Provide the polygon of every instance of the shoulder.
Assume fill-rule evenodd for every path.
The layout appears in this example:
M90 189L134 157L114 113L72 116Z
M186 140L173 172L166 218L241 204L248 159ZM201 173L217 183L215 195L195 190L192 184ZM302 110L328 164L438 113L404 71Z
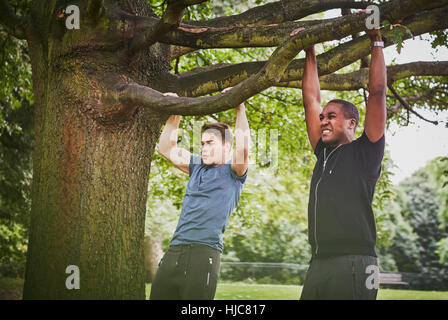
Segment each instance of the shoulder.
M380 148L384 149L385 143L385 137L384 133L383 136L378 140L374 142L371 141L368 137L365 131L364 130L360 137L355 140L354 143L356 145L361 147L374 148Z
M232 168L231 163L227 163L224 165L226 168L226 172L230 175L233 180L240 182L243 184L245 183L247 177L248 171L248 167L245 172L242 176L238 176Z
M191 155L190 160L190 164L197 165L197 164L201 165L203 163L202 161L202 157L200 155L192 154Z
M189 175L191 176L196 169L203 165L202 157L198 155L194 154L191 154L190 158L189 169Z
M366 171L366 172L374 174L375 177L379 175L381 169L381 165L384 154L385 148L385 136L383 135L378 141L374 142L370 141L368 137L364 131L360 137L354 141L353 145L356 156L358 160Z

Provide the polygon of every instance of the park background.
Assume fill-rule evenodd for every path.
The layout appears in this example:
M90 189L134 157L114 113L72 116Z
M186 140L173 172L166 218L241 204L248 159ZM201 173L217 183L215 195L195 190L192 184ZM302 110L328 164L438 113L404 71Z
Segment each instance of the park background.
M300 89L270 88L246 101L246 108L253 137L249 174L238 205L229 222L225 233L218 299L298 299L300 290L296 286L303 284L306 267L310 259L310 249L307 239L307 209L310 180L315 161L307 137ZM435 125L402 108L388 117L387 145L381 176L378 182L373 203L378 233L377 250L381 272L401 273L407 285L396 285L392 287L410 291L380 291L380 298L391 299L448 298L448 270L448 116L447 77L413 77L395 82L395 87L401 96L414 96L438 86L442 93L432 100L413 101L421 117L439 122ZM26 43L13 38L0 29L1 56L0 171L0 298L20 298L25 269L30 207L30 189L32 177L31 159L33 146L33 99L30 67ZM178 219L188 178L155 152L150 177L147 207L147 224L145 242L145 261L148 284L153 277L162 254L167 248ZM448 56L446 31L403 42L400 54L396 47L385 49L386 65L409 62L405 59L430 61L446 60ZM214 49L188 54L173 62L173 72L183 72L199 66L206 66L220 62L233 63L268 59L273 50L269 48L245 48L241 49ZM214 1L188 9L191 19L204 19L241 12L264 1ZM181 124L183 131L178 143L198 153L198 146L193 144L193 127L201 123L220 121L234 122L235 112L231 110L222 113L200 117L183 117ZM324 103L334 98L342 98L353 102L360 108L362 124L365 111L365 97L362 89L357 91L322 91ZM340 10L333 10L324 14L313 15L305 19L327 18L340 15ZM316 45L317 53L329 50L337 41ZM349 72L359 69L360 61L344 68L339 72ZM387 105L391 107L399 105L395 97L388 92ZM442 291L427 296L414 290ZM358 127L357 137L362 131L362 126Z

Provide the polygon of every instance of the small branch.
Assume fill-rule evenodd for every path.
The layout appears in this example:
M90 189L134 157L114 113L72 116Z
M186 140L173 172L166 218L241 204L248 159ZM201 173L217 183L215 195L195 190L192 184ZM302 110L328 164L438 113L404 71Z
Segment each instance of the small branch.
M90 17L94 20L96 20L100 15L102 11L104 3L104 0L89 0L88 5L87 11Z
M435 121L429 120L425 118L415 111L412 108L396 91L393 87L393 86L389 84L388 87L389 89L401 104L407 111L412 113L414 114L421 119L427 122L431 123L435 125L438 125L438 121Z
M191 5L198 4L209 0L167 0L167 7L164 13L162 18L156 23L150 26L143 32L131 40L129 48L129 55L131 56L137 52L150 46L156 42L166 33L171 30L176 28L180 25L184 12L185 8Z
M368 98L366 92L367 90L364 88L362 88L363 95L365 106L365 108L367 108Z
M9 33L10 33L15 37L19 39L26 39L26 28L28 23L27 19L17 16L7 0L0 0L0 24L6 27Z

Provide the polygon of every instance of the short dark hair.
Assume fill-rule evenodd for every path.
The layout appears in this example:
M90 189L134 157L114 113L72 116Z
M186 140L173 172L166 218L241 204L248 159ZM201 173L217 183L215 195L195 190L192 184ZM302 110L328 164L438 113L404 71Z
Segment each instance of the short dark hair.
M204 124L201 129L201 134L208 130L216 130L220 133L223 144L225 142L230 143L231 146L233 143L233 135L228 124L221 122L218 122L214 123Z
M359 122L359 111L357 107L352 103L348 101L341 99L334 99L330 101L329 100L328 104L331 103L339 104L342 108L346 119L351 119L351 118L355 119L356 123L354 128L356 131L356 128Z

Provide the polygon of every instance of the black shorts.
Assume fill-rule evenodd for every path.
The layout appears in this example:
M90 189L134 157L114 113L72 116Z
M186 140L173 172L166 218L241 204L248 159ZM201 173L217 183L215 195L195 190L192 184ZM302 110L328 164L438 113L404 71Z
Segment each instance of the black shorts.
M376 300L379 282L379 271L376 257L360 255L341 255L324 258L313 258L308 269L304 285L301 296L301 300L318 300L322 299L331 300Z
M191 244L187 245L180 245L170 246L168 250L160 261L158 270L152 284L150 298L152 300L213 300L216 290L219 274L220 266L221 252L209 246L196 244Z

